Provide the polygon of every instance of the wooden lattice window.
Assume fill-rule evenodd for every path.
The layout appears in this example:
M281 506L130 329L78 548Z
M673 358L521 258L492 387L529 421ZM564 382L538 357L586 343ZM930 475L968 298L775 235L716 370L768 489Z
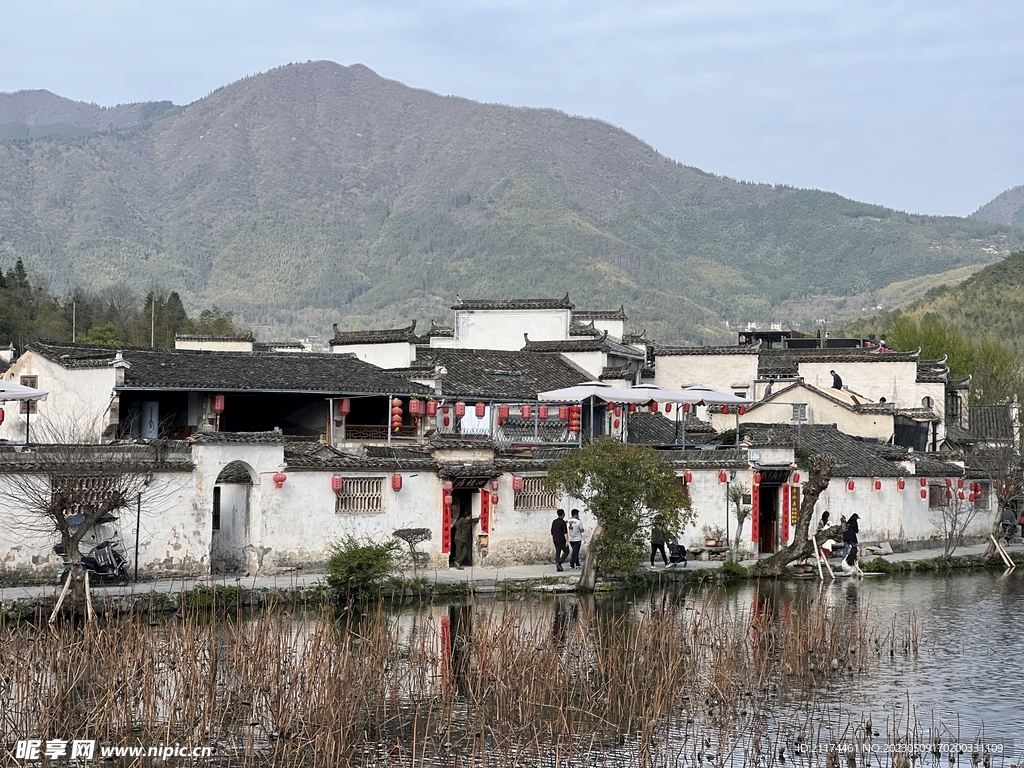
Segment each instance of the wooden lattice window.
M544 486L545 477L523 477L523 490L515 494L514 509L519 510L555 510L558 502L558 495L555 491L547 490Z
M949 506L949 499L947 495L947 487L940 485L929 485L929 508L936 509Z
M384 512L384 497L383 493L384 477L345 477L342 488L336 495L336 514L375 514Z
M20 414L33 414L37 413L37 409L38 401L34 400L28 401L20 401ZM20 378L21 385L35 389L38 389L38 376L34 375L22 375Z

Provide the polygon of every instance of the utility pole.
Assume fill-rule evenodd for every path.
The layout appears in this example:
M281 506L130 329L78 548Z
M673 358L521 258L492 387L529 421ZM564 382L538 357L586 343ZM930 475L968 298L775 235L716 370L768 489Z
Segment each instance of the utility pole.
M155 347L155 294L151 299L151 348Z

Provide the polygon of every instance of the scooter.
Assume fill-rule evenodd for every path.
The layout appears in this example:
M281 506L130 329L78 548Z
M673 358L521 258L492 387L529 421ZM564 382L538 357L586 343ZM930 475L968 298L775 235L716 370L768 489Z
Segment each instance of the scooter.
M115 539L110 539L96 544L89 552L81 554L81 565L89 574L89 580L91 584L101 583L108 584L112 583L121 586L127 585L130 581L126 557L118 547ZM54 552L61 556L64 562L64 567L58 577L58 584L64 585L72 570L71 563L65 548L61 542L54 547Z

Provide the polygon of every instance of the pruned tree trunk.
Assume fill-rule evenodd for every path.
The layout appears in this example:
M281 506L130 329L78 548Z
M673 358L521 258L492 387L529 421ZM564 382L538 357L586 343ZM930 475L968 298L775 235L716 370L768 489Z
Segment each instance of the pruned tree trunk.
M584 556L582 560L582 568L577 586L577 590L581 592L592 592L596 589L597 567L597 559L595 553L597 540L602 533L602 525L598 523L592 536L584 552Z
M792 544L781 549L769 558L757 562L753 567L751 573L756 576L778 576L789 564L816 554L816 543L808 537L809 527L817 500L822 492L828 487L831 477L831 472L836 462L835 456L828 454L817 454L809 458L809 478L803 485L803 494ZM819 533L820 540L837 537L845 530L845 526L833 526Z

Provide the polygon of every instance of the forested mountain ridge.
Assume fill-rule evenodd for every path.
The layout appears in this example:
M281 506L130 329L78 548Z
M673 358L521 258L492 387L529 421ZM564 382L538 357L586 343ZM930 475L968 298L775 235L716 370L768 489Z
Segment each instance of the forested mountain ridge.
M455 297L561 296L567 291L581 307L627 306L631 323L664 342L731 340L726 322L800 320L774 314L779 303L809 294L837 298L876 291L888 283L992 261L1024 246L1024 230L970 219L910 215L816 191L738 182L678 164L624 131L603 122L544 109L513 108L436 95L379 77L366 67L318 62L284 67L222 87L203 99L129 127L85 136L0 142L0 267L9 267L20 255L29 270L48 276L55 291L78 285L94 289L122 280L140 291L154 283L179 292L188 307L218 305L246 324L271 326L270 333L323 333L333 321L350 328L446 316Z
M1002 224L1024 227L1024 184L1008 189L981 207L971 215L971 218Z

